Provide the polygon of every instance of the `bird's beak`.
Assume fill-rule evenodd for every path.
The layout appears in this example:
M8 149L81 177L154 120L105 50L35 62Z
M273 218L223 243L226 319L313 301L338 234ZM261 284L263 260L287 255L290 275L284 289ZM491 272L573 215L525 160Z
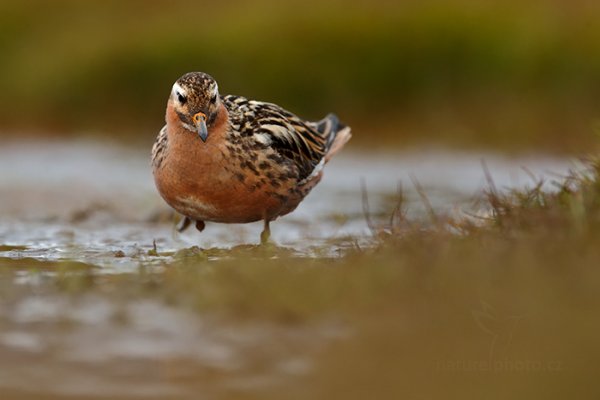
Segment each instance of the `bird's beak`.
M193 120L198 133L203 142L205 142L207 138L208 134L208 132L206 124L206 116L204 113L200 112L193 116Z

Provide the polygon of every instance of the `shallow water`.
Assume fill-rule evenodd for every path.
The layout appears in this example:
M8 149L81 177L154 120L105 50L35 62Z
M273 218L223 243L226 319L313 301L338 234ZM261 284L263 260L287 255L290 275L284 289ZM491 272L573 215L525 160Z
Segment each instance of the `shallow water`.
M0 394L7 398L19 396L110 396L138 398L195 398L200 391L204 398L220 398L223 393L250 392L285 384L292 379L303 379L311 369L314 356L331 343L352 335L352 328L331 317L297 326L266 321L233 321L215 314L198 313L148 298L123 299L112 293L65 294L46 284L56 265L50 262L79 261L84 272L88 267L104 278L138 271L140 266L162 268L175 251L193 246L224 249L258 241L261 224L237 225L208 224L205 232L174 233L172 215L155 190L149 166L148 149L135 149L90 142L12 143L0 148L0 263L8 260L18 267L14 273L0 277ZM498 188L520 187L533 183L526 168L537 176L552 179L574 167L570 160L544 157L507 158L491 154L443 152L439 150L377 154L345 152L327 167L324 179L296 211L272 224L273 241L302 257L335 256L342 247L356 243L367 245L372 241L363 211L361 179L367 184L370 209L377 221L384 221L391 211L399 181L402 185L411 218L421 218L424 208L410 178L418 180L437 212L455 213L474 210L473 201L486 185L481 160L485 160ZM211 253L216 257L227 256L227 251ZM159 255L152 253L155 242Z
M342 328L331 322L303 326L289 327L267 322L237 323L191 312L149 300L133 301L125 304L113 302L101 296L87 295L78 298L76 302L63 297L39 296L24 298L3 312L0 320L5 328L0 331L0 393L46 394L78 396L138 396L145 398L179 397L201 392L204 398L213 398L216 393L281 385L287 380L304 376L311 367L311 356L329 341L341 338L346 334Z
M26 247L3 253L4 257L31 257L44 260L77 260L103 267L106 272L117 272L137 267L139 260L156 244L160 254L195 245L205 248L224 248L258 241L262 223L242 225L208 224L201 234L190 228L184 235L174 232L174 218L154 188L147 149L135 149L90 142L67 142L39 143L12 143L0 149L0 186L2 193L0 208L0 244ZM571 160L545 157L506 158L491 154L446 152L438 150L379 154L345 152L328 166L323 180L293 213L272 223L273 241L304 255L323 254L323 245L335 238L350 238L368 243L369 230L365 221L361 191L361 179L365 182L369 196L369 208L373 214L390 214L398 184L402 185L410 216L419 217L424 209L411 179L418 181L436 210L443 212L472 209L473 203L486 185L482 165L484 159L499 188L520 187L533 183L523 166L538 177L555 178L574 166Z

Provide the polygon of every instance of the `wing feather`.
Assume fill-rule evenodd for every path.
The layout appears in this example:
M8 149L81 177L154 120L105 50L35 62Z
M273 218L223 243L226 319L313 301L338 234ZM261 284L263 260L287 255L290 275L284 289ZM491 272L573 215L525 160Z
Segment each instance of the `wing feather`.
M152 149L152 156L151 158L153 167L159 168L161 165L165 156L165 153L167 149L168 143L167 129L166 125L160 130Z
M251 138L259 145L267 144L283 156L293 161L299 168L301 181L310 176L324 158L330 144L329 135L325 136L317 130L317 125L304 121L295 115L274 104L256 101L250 101L240 96L224 96L223 101L230 106L230 116L233 126L240 126L240 132L242 136Z

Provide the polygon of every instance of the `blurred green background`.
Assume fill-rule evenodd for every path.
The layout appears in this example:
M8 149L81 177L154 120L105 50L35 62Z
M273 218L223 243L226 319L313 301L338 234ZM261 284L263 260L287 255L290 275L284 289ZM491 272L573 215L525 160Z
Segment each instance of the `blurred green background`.
M352 145L355 149L428 144L510 150L570 152L589 150L597 138L593 135L600 116L600 2L576 0L506 1L445 0L433 1L346 0L342 1L172 1L3 1L0 5L0 131L3 136L93 136L151 143L163 123L165 102L173 82L186 71L202 70L217 78L222 94L232 93L277 103L304 117L316 119L332 110L353 127L355 135Z

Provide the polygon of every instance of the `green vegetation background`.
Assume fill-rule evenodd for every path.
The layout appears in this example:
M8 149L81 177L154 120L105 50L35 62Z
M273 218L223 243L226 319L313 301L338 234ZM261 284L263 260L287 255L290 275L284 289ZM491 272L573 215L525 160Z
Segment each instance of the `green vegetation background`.
M151 141L163 123L164 105L174 79L189 70L203 70L217 78L222 92L275 102L307 118L316 119L333 110L355 128L354 146L379 146L430 143L469 146L566 151L589 150L598 116L600 89L600 3L580 0L526 1L411 1L362 0L336 1L171 1L52 1L3 1L0 5L0 131L2 135L103 135L121 139Z

